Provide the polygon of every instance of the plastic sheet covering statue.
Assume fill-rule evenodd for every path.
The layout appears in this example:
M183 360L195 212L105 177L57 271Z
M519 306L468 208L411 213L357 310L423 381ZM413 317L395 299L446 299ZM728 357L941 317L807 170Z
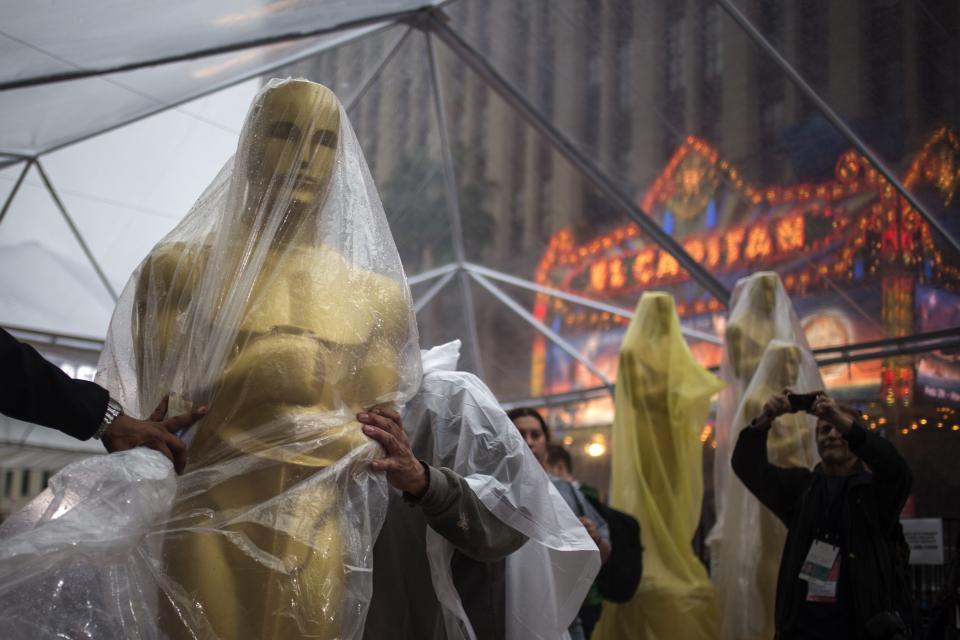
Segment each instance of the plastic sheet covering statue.
M724 387L720 380L701 367L691 353L681 333L673 299L666 293L653 292L642 295L621 347L616 389L613 446L611 506L639 518L644 548L644 575L632 601L622 604L604 603L604 610L593 636L602 640L699 640L717 637L717 599L705 568L693 552L691 542L699 522L703 492L701 433L706 422L711 397Z
M459 340L423 353L423 386L406 407L402 418L416 456L437 467L446 467L461 475L491 514L528 538L524 545L505 559L505 594L490 594L493 600L505 597L505 637L509 640L555 640L564 636L601 566L598 549L555 488L491 392L476 376L455 370L459 355ZM401 504L393 510L378 543L407 551L406 555L391 552L386 563L377 562L377 577L401 576L409 571L411 555L426 553L435 598L428 592L398 593L390 602L401 607L407 616L429 615L440 600L443 631L435 636L456 640L486 636L475 633L455 585L451 564L454 545L427 526L420 511Z
M128 638L142 640L161 637L156 628L156 547L145 536L153 524L165 519L176 492L176 475L170 462L157 452L142 448L106 456L96 456L71 464L52 477L47 488L22 509L9 517L0 528L0 638L15 640Z
M386 514L386 479L367 470L380 447L362 435L354 414L379 403L403 403L420 385L420 361L416 327L404 274L375 188L357 142L337 98L327 88L303 80L273 81L256 96L244 125L237 152L181 223L149 253L123 292L110 327L97 378L128 411L142 416L171 392L170 413L205 404L210 412L188 434L188 463L165 512L150 513L139 542L128 550L129 563L138 567L129 584L112 573L101 577L105 595L124 613L103 637L238 638L360 638L370 595L372 545Z
M786 528L753 497L732 472L729 459L739 431L760 413L763 404L772 395L789 386L801 392L823 389L823 383L785 289L776 273L762 272L739 281L734 291L727 325L724 355L721 365L721 377L728 386L720 395L716 428L715 486L717 491L717 521L709 537L713 581L717 588L721 618L721 638L742 640L767 639L774 635L773 611L779 561L786 535ZM813 467L817 461L813 418L802 413L782 416L771 430L768 442L771 463L782 466Z

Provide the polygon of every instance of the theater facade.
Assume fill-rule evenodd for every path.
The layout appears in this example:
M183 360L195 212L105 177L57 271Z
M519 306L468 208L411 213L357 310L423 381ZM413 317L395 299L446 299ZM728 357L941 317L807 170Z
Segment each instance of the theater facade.
M864 158L852 150L839 156L831 180L784 185L752 185L706 141L688 136L640 199L641 207L694 258L730 287L741 277L763 269L778 272L791 297L812 348L826 349L960 326L960 259L939 243L930 226ZM672 255L648 240L634 222L577 242L569 229L554 234L535 272L538 284L631 310L643 291L663 290L673 294L684 327L722 339L726 309L687 274ZM954 411L960 403L960 353L935 352L826 366L821 369L828 388L846 400L874 412L873 428L911 431L922 428L960 430ZM538 293L533 314L596 364L611 380L615 378L618 352L629 319ZM914 154L900 178L908 189L935 203L941 220L957 227L960 174L960 140L952 130L940 129ZM600 386L601 382L563 351L540 336L532 346L531 389L535 395L560 394L576 388ZM606 397L568 408L571 425L600 425L612 422L612 403ZM723 346L707 340L690 339L691 350L705 367L718 367Z

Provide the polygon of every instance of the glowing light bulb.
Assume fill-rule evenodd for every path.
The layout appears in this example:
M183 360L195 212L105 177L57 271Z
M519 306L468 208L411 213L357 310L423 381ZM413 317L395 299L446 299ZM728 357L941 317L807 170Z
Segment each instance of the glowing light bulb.
M599 457L603 456L606 452L606 446L599 442L593 442L585 447L585 452L588 456L593 457Z

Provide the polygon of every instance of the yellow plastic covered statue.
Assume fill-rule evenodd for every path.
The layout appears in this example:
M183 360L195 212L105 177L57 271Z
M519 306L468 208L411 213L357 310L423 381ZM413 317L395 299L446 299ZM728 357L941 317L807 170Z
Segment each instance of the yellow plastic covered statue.
M691 542L699 521L703 489L700 434L706 422L711 397L724 385L697 363L684 340L672 298L668 294L657 292L642 295L621 347L616 386L611 506L636 517L640 521L644 548L644 574L633 600L623 604L606 603L595 636L604 640L688 640L716 638L717 616L715 594L705 569L692 550Z
M403 402L419 385L420 367L417 334L409 292L375 186L341 104L327 87L303 80L273 80L255 98L242 131L237 153L179 226L152 250L124 293L111 326L108 348L115 364L107 376L123 405L142 410L172 391L171 412L184 405L209 405L207 416L188 435L188 461L168 520L151 535L160 555L160 631L172 638L354 638L360 636L370 592L371 548L386 511L386 482L367 470L379 447L362 434L355 413L376 405Z

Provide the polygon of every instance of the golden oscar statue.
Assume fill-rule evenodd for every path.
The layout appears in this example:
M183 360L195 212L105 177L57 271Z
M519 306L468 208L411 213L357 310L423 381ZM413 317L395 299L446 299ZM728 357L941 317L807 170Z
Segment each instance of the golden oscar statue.
M353 638L362 627L366 603L356 600L354 581L367 579L349 558L363 555L374 540L358 540L363 526L374 538L383 520L365 513L367 464L375 451L355 420L356 412L399 399L401 379L411 366L402 355L416 346L416 330L398 259L368 172L336 95L320 84L297 80L272 82L259 93L248 116L230 175L198 202L215 211L207 221L182 232L155 247L141 268L135 299L134 345L141 389L156 386L180 391L171 403L207 404L210 411L189 436L188 461L171 515L162 534L161 630L172 638ZM370 269L386 254L390 269Z

